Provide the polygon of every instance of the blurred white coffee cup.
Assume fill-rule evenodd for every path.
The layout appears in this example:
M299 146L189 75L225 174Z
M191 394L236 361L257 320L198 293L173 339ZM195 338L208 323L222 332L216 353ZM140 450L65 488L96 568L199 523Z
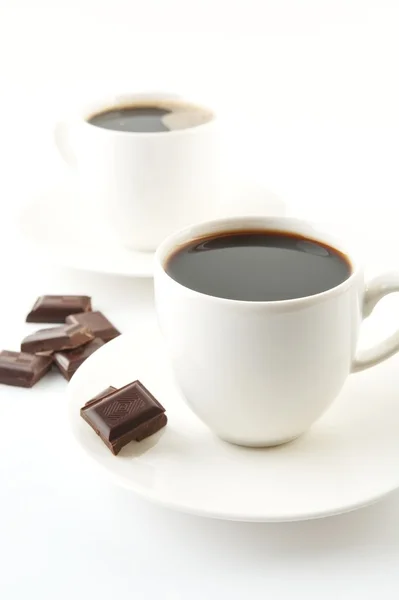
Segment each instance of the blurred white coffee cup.
M86 216L93 214L105 219L120 242L126 246L137 250L148 251L154 250L163 239L173 231L213 216L222 194L223 178L221 163L222 156L218 120L212 110L176 95L164 93L142 93L115 96L85 107L74 116L58 123L55 129L55 140L59 151L67 163L77 171L81 193L82 209L86 209ZM93 116L144 106L165 107L170 111L163 119L166 131L132 131L104 128L93 123Z

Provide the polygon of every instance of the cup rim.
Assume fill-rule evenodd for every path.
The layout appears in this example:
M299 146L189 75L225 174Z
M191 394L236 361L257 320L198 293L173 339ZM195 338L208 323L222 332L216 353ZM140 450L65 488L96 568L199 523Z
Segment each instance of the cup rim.
M267 307L279 309L296 308L330 299L345 292L362 273L362 269L349 250L335 236L325 232L323 227L311 221L290 217L246 216L244 217L232 217L205 221L174 232L164 239L158 247L155 253L155 277L158 273L178 289L194 297L206 299L227 305L261 307ZM306 236L309 240L328 245L342 253L347 259L351 267L351 272L348 278L338 285L316 294L291 299L275 300L263 300L259 301L224 298L203 293L185 286L171 277L167 272L165 263L168 257L175 253L178 249L190 242L218 232L238 231L245 228L247 230L265 230L299 234Z
M216 111L200 101L196 102L182 95L172 93L157 91L149 91L147 92L133 92L117 93L87 104L79 114L84 125L101 135L131 137L143 139L148 137L153 138L161 136L162 137L167 134L168 138L178 135L188 135L198 131L202 131L213 126L217 118ZM177 129L168 131L148 132L140 132L113 130L99 127L89 122L90 117L127 104L141 101L146 102L153 101L154 103L158 100L160 102L165 101L186 103L195 107L202 108L211 114L211 119L203 124L197 125L183 129Z

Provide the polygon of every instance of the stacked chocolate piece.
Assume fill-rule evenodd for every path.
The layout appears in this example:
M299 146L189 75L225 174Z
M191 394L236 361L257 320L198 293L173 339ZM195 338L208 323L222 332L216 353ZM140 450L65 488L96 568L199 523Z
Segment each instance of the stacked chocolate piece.
M24 387L31 387L41 379L51 368L54 363L66 380L70 380L72 376L80 365L103 344L121 334L100 311L92 311L91 297L85 296L48 295L39 297L25 320L31 323L63 323L59 326L41 329L23 339L20 352L6 351L0 352L0 383Z
M152 435L164 427L167 423L167 418L165 414L165 409L140 381L137 380L118 389L110 386L98 394L81 408L80 413L83 419L88 423L114 455L118 454L123 447L132 441L139 442Z

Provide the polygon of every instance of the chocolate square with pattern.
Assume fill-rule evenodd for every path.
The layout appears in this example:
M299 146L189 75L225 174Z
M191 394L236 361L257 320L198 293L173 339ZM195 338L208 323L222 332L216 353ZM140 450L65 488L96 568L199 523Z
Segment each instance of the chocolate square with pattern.
M91 300L90 296L76 295L45 295L39 297L36 301L33 307L26 318L26 322L43 323L64 323L67 316L76 313L92 311Z
M31 354L21 352L5 351L0 351L0 383L27 388L32 387L36 383L50 370L52 363L52 358L47 356L38 356Z
M94 430L113 453L118 454L122 447L134 440L139 441L153 434L167 424L167 420L164 408L146 388L140 381L136 381L107 395L95 398L82 407L80 412L82 417Z

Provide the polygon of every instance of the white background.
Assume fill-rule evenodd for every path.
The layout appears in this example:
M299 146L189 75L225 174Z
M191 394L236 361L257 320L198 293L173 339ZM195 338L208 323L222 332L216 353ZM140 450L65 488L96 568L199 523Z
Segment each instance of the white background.
M399 4L393 0L103 0L0 0L0 232L2 253L1 270L1 347L16 348L23 334L30 329L22 323L31 303L39 293L93 293L97 305L124 331L128 329L131 310L141 310L144 318L152 309L152 284L44 267L14 244L10 222L33 195L63 175L63 167L53 148L51 134L54 121L73 106L102 92L159 89L187 92L221 108L229 126L231 159L285 198L292 212L356 224L372 255L375 245L382 249L387 265L397 265L397 234L399 98L398 71L399 45ZM302 524L268 525L222 523L178 515L153 507L108 483L84 461L69 437L63 393L66 384L54 375L31 391L0 388L0 597L6 599L107 599L113 596L169 599L258 598L397 598L399 591L399 494L375 506L350 515Z

